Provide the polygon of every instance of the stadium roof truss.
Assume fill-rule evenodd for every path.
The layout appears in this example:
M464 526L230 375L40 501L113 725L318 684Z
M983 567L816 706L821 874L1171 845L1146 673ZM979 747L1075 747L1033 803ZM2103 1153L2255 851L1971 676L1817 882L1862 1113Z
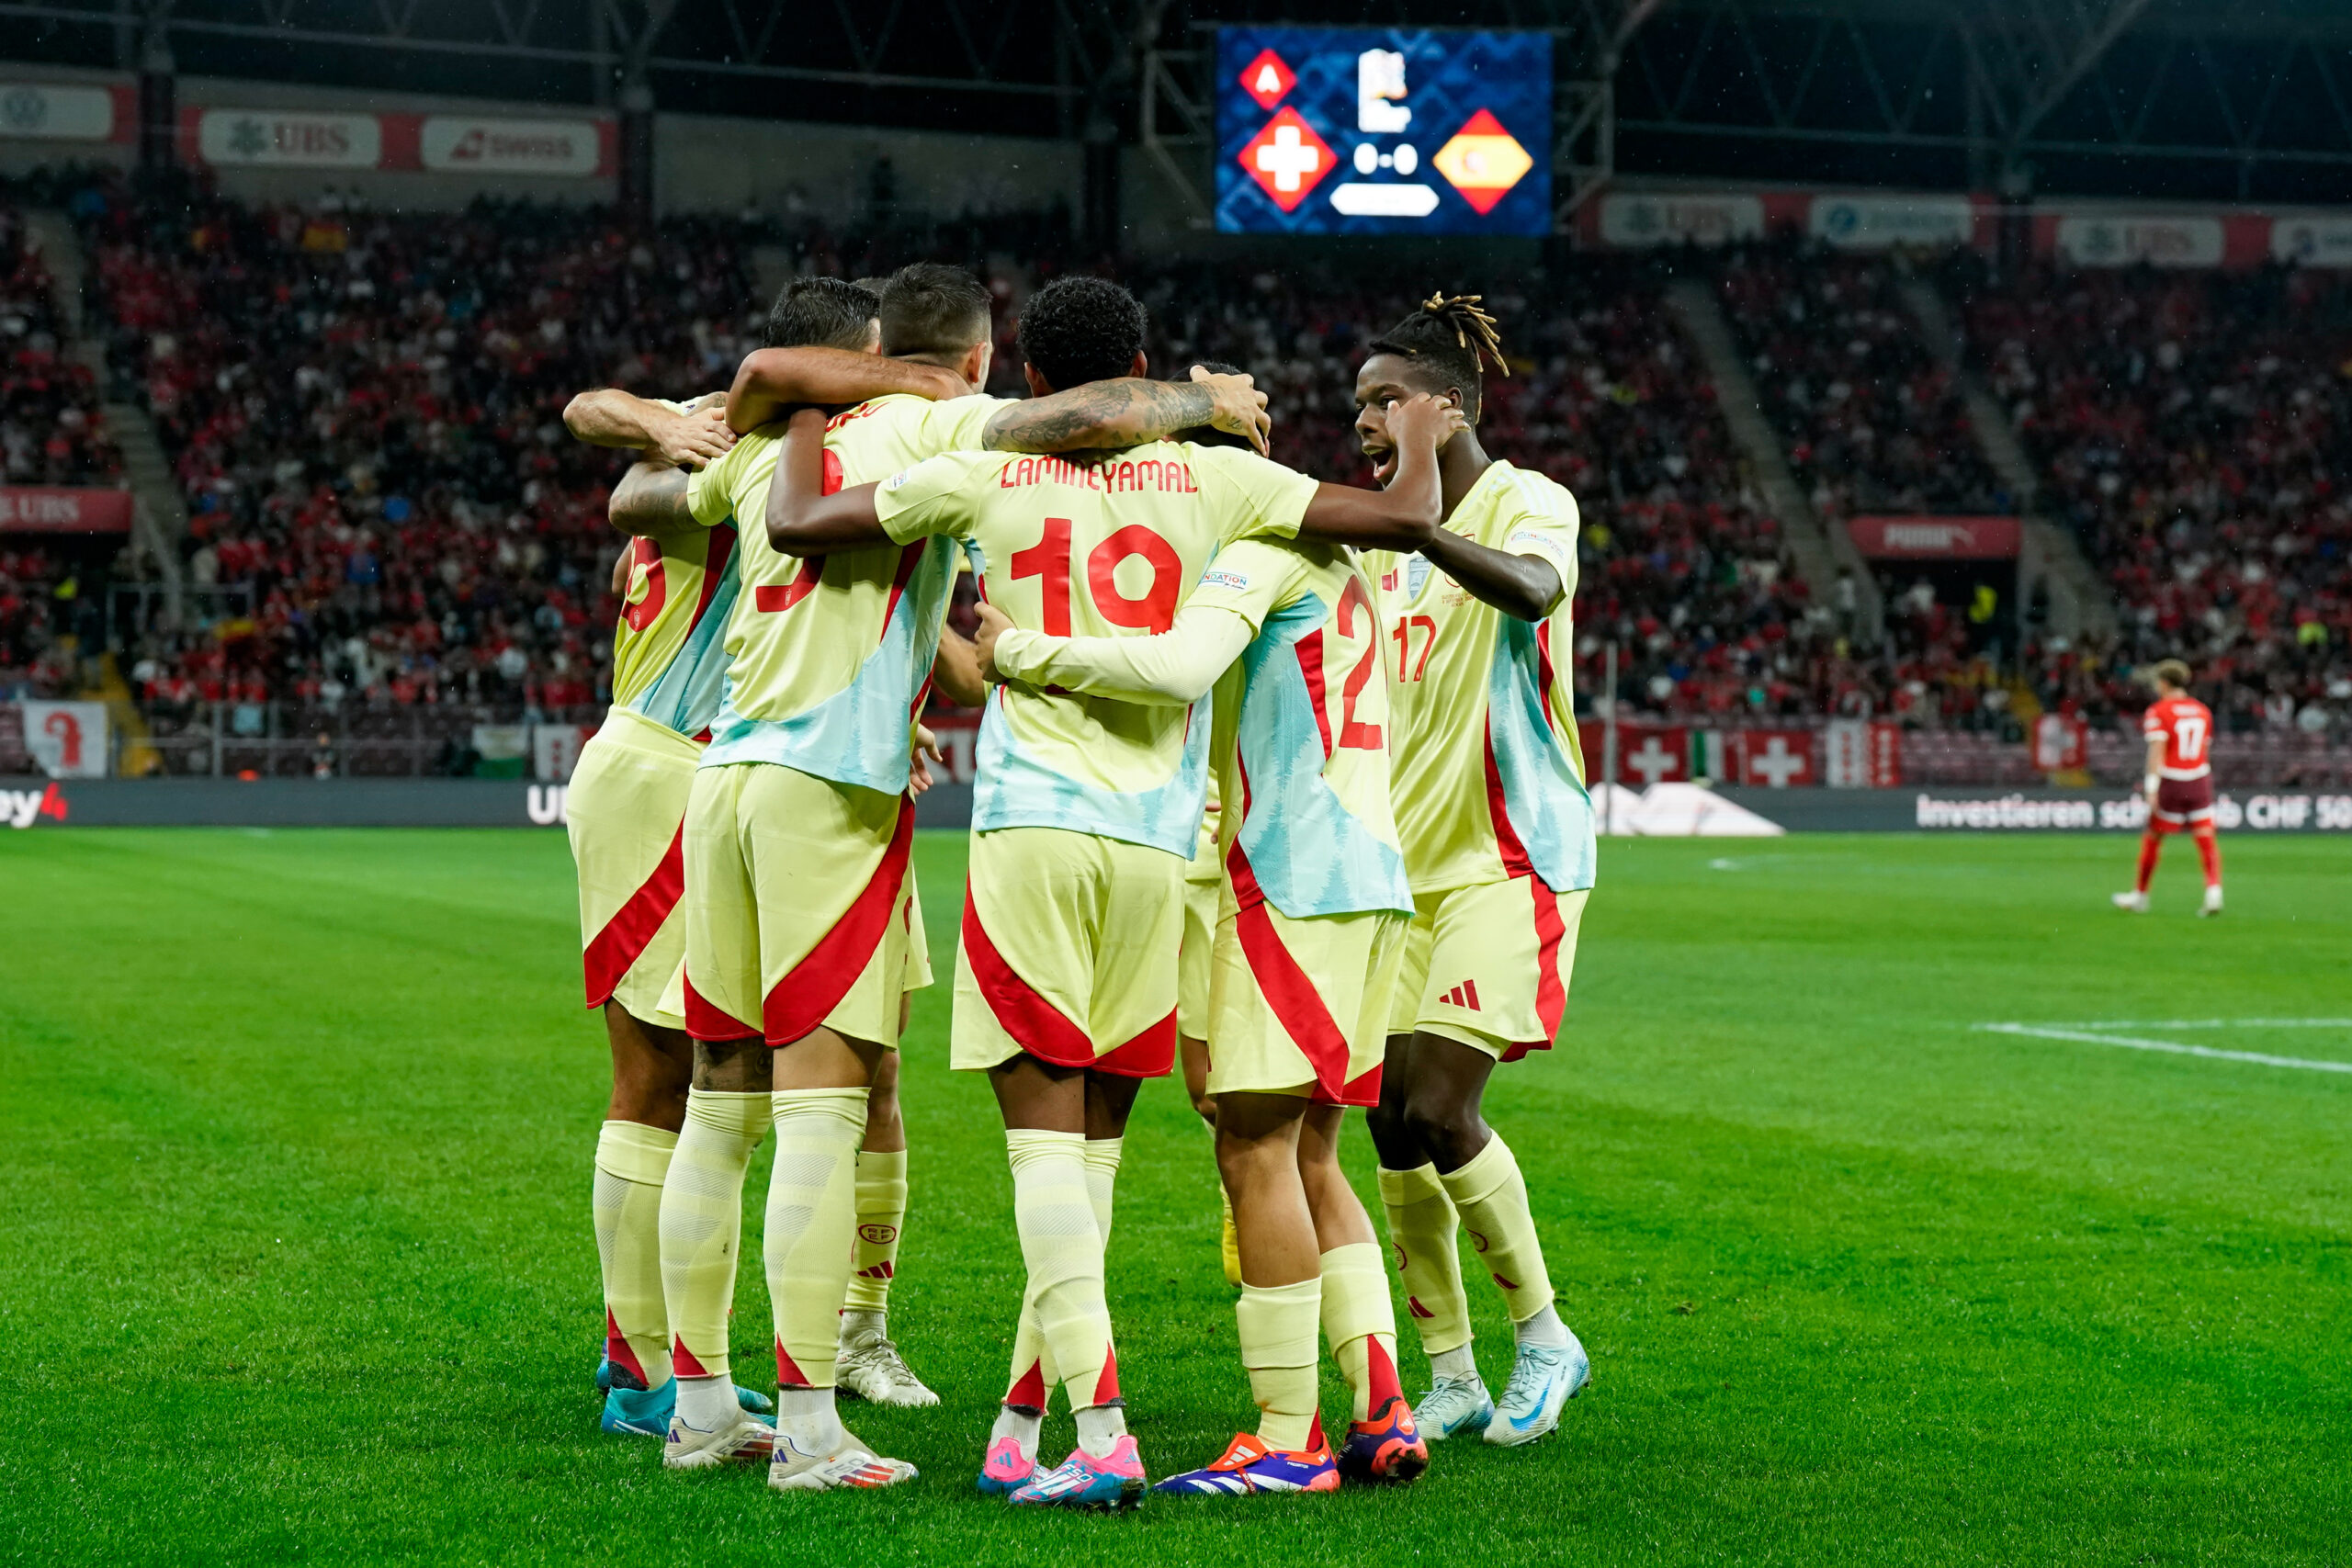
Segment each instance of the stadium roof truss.
M1204 28L1238 21L1546 28L1557 40L1555 172L1564 220L1619 173L2227 197L2352 198L2352 6L2329 0L0 0L9 56L124 68L163 60L189 73L292 80L350 87L610 104L640 88L670 109L1116 141L1132 130L1206 220L1211 97Z
M1754 0L1674 0L1630 41L1615 76L1619 146L1639 145L1645 170L1679 173L1720 158L1692 155L1694 144L1730 138L1765 152L1777 178L1811 146L1848 173L1888 154L1943 160L1944 180L2022 194L2037 184L2049 187L2240 198L2278 192L2283 183L2310 197L2352 197L2352 6L2289 1L2265 7L2258 24L2205 0L2001 0L1980 6L1924 6L1868 0L1807 5Z
M611 104L638 85L656 92L663 107L786 118L952 123L1052 135L1085 134L1088 106L1118 90L1136 25L1156 26L1168 0L0 0L0 19L39 26L11 32L8 55L133 69L144 60L168 59L181 72L379 88Z

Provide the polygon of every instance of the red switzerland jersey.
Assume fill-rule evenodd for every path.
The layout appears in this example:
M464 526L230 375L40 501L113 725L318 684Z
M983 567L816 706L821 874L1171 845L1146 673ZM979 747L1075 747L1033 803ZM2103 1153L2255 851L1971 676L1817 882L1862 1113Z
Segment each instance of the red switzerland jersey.
M2212 735L2212 719L2209 708L2190 696L2164 697L2148 708L2143 720L2143 734L2149 738L2162 738L2165 745L2159 773L2165 779L2187 780L2206 777L2210 773L2210 745Z

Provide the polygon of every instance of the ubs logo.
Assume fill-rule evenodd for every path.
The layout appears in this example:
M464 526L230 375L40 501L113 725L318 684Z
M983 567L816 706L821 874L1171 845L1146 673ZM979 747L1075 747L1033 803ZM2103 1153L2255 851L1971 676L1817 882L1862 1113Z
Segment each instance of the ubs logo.
M20 85L0 96L0 126L9 130L23 133L36 132L45 124L49 107L47 95L37 88Z

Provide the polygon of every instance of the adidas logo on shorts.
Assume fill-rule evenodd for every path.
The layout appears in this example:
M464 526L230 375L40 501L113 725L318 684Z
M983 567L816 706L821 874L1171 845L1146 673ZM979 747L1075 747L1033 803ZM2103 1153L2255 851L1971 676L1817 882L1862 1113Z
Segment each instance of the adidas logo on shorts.
M1444 1003L1464 1008L1473 1010L1481 1010L1475 982L1465 980L1443 995L1441 999Z

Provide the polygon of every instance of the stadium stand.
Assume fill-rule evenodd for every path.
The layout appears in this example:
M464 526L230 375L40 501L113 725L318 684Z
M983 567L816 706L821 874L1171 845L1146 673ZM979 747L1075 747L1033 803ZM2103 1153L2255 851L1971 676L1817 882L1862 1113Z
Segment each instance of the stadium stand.
M2329 742L2347 723L2346 517L2331 468L2340 447L2344 291L2293 280L2031 276L1996 286L1982 266L1943 268L1986 377L2134 618L2114 647L2033 640L1998 663L1972 648L1951 607L1891 592L1883 641L1862 648L1837 585L1802 581L1660 290L1674 267L1708 266L1779 431L1826 516L1869 510L1998 512L2011 502L1975 445L1961 399L1898 298L1894 265L1776 243L1707 262L1582 255L1493 293L1513 374L1490 381L1482 436L1491 452L1553 475L1578 496L1585 525L1578 693L1598 697L1605 641L1619 645L1621 711L1711 727L1892 716L1919 739L1905 764L1926 782L2031 780L2020 725L2041 710L2079 715L2105 732L2138 711L2132 668L2164 652L2221 661L2231 727ZM1018 390L1018 301L1069 254L1066 213L848 235L764 220L698 219L637 241L599 213L481 203L460 214L379 214L332 199L308 207L247 207L187 188L141 196L109 176L68 192L97 281L110 373L153 412L192 519L180 548L194 614L123 637L122 663L167 769L311 772L327 750L343 772L464 771L477 724L594 717L605 694L611 538L602 511L620 459L571 443L558 416L571 392L598 383L685 396L722 384L760 330L753 248L799 267L873 275L916 254L999 258L999 392ZM1415 303L1418 276L1132 261L1116 268L1150 307L1159 374L1204 358L1248 367L1272 397L1277 457L1321 478L1362 482L1351 386L1365 343ZM9 227L10 429L72 428L84 439L9 438L51 472L106 473L95 389L65 367L40 389L47 297L15 227ZM37 695L63 692L73 673L55 654L54 560L22 549L0 556L0 682ZM2157 572L2137 544L2153 527L2189 570ZM2283 427L2257 412L2258 386L2282 389ZM1034 266L1003 265L1009 235Z
M95 376L64 355L65 323L59 319L50 276L17 208L0 204L0 486L95 486L111 483L120 473L120 459L107 431ZM48 692L72 681L72 660L61 638L89 634L80 592L79 551L17 537L0 537L0 691L21 687Z
M1826 521L1862 513L2006 513L2014 504L1979 449L1959 392L1897 295L1895 264L1887 259L1848 255L1784 242L1747 247L1724 261L1720 291L1727 317L1749 356L1768 415L1782 435L1791 463Z
M459 216L393 216L326 207L251 209L191 194L182 202L141 201L110 186L80 208L108 318L109 362L151 408L189 503L185 576L214 616L202 627L156 633L136 650L133 682L167 730L206 704L289 705L266 728L308 735L322 710L450 705L469 714L591 714L599 702L611 620L605 501L616 462L570 440L559 414L580 387L611 382L652 395L689 395L724 383L751 340L752 292L741 250L722 226L671 225L656 239L632 242L598 217L556 209L482 206Z
M2146 270L2064 271L2041 265L1997 284L1960 273L1970 346L2042 472L2047 491L2115 592L2126 620L2115 648L2062 651L2036 671L2044 706L2068 705L2098 719L2134 708L2139 700L2121 678L2137 663L2175 653L2198 666L2219 723L2230 730L2342 734L2352 711L2352 290L2332 273L2271 267L2243 275Z

